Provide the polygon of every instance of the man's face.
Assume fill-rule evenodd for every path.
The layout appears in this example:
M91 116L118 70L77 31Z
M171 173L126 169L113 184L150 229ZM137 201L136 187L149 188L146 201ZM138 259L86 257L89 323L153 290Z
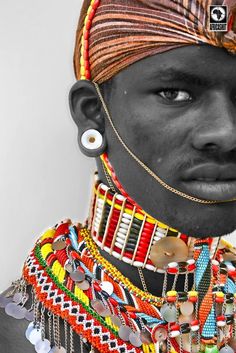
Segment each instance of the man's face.
M226 200L236 197L236 57L231 56L223 49L207 46L187 46L147 58L128 67L113 78L108 105L114 123L126 144L148 167L168 184L177 189L195 197L211 200ZM213 205L204 205L192 202L174 194L164 188L133 160L117 140L108 121L106 119L106 134L108 142L108 155L119 179L126 190L144 210L156 218L181 231L194 236L220 235L233 231L236 227L236 202Z

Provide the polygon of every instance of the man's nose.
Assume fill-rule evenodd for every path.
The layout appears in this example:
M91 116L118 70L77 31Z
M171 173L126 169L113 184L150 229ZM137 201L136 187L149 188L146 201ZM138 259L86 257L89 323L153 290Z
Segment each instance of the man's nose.
M236 100L233 102L230 96L225 93L219 92L214 92L202 108L201 113L202 115L198 121L195 127L192 141L194 148L199 149L197 150L214 151L215 150L223 152L227 152L231 151L236 148Z

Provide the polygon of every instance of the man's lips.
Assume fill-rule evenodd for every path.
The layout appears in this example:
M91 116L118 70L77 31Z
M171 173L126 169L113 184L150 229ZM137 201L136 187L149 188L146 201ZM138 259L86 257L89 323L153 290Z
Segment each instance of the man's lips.
M236 198L236 164L230 164L220 165L213 163L208 163L196 166L185 171L182 175L182 187L184 192L193 196L203 199L224 201Z
M196 166L187 170L183 173L183 180L186 181L193 181L195 180L208 182L209 181L231 181L235 180L236 182L236 166L235 164L231 164L219 165L211 163L206 163L208 164L204 164Z

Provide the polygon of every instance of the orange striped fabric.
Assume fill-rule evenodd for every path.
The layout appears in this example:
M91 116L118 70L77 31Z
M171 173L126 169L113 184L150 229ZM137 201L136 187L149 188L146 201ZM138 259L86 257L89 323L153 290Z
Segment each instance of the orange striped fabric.
M196 44L208 44L220 47L224 47L233 53L236 53L235 15L236 11L236 0L133 0L101 0L94 17L92 21L89 37L89 62L91 75L91 79L98 83L101 83L109 79L123 69L135 62L149 56L182 46ZM231 23L231 27L228 32L213 32L209 30L209 22L210 14L209 5L218 5L226 4L228 6ZM81 21L78 28L76 42L74 57L74 62L76 77L80 80L80 56L82 32ZM85 14L90 2L86 1L82 9Z

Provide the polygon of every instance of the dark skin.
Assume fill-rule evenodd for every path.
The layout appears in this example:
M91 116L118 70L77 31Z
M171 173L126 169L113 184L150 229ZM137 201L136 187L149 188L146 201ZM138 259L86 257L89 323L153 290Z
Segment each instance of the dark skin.
M236 195L236 174L232 173L230 180L219 173L214 178L215 168L212 177L211 165L228 170L234 170L236 163L236 57L230 55L224 49L207 46L184 47L144 59L123 70L112 79L101 86L102 92L116 127L125 142L134 153L168 184L188 194L201 198L224 200ZM140 167L124 149L116 137L105 115L92 82L79 80L72 88L70 95L70 103L72 115L78 127L80 147L83 153L95 158L106 151L120 181L126 190L142 208L154 217L186 234L197 237L216 236L232 232L235 228L236 210L236 202L211 205L203 205L189 201L176 195L165 189ZM26 353L35 351L23 336L27 323L23 321L19 322L6 316L2 310L0 322L0 352L13 352ZM99 151L89 152L81 146L80 139L83 132L92 128L99 130L103 135L105 143ZM160 296L162 288L162 276L149 270L144 272L149 291ZM138 286L141 287L137 269L103 254ZM195 167L203 164L203 170L194 181L188 175ZM107 184L99 158L97 162L100 179ZM17 341L17 347L13 341L13 336ZM75 352L80 352L77 346Z

